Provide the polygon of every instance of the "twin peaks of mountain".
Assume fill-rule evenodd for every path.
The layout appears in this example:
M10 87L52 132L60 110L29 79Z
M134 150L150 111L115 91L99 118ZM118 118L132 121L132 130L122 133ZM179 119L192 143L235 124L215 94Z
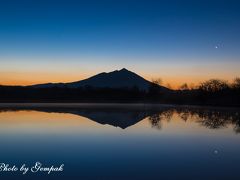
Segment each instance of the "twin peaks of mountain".
M124 68L120 70L116 70L108 73L104 72L91 77L83 80L74 82L66 83L52 83L35 85L32 87L41 88L58 87L62 87L75 88L88 86L98 88L106 88L104 87L111 88L130 88L137 87L142 90L147 90L151 84L152 83L140 76L135 73Z

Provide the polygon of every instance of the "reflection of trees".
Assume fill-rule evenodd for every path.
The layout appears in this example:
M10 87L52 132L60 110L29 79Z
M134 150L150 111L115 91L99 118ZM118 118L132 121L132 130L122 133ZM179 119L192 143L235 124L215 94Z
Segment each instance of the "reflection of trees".
M163 111L161 115L161 116L169 122L172 118L174 112L173 109L168 109L170 110Z
M179 114L180 118L186 122L189 118L191 115L190 110L189 112L186 108L184 111L183 109L181 113L180 111Z
M239 126L235 126L234 129L234 130L236 133L240 133L240 127Z
M152 126L153 127L157 129L161 129L162 126L161 121L164 120L168 121L169 122L172 118L172 116L174 112L171 108L170 110L165 110L161 112L154 114L150 116L149 115L149 120Z
M209 128L212 129L216 129L225 127L230 123L229 120L229 118L232 116L227 116L224 114L218 111L203 111L198 113L197 121L204 126Z
M231 124L235 125L235 129L234 127L235 132L239 132L240 119L240 115L238 111L239 110L233 110L227 109L229 110L219 109L213 109L193 108L186 108L181 110L178 110L178 112L180 117L184 120L188 119L190 115L194 117L198 123L199 123L205 127L209 128L210 129L217 129L226 127Z
M152 126L153 127L157 129L161 129L161 118L160 114L153 114L155 115L151 115L149 118L149 120Z
M236 133L240 133L240 118L236 121L235 125L234 130ZM239 117L239 114L238 115Z
M186 122L189 118L194 120L201 125L210 129L215 129L224 128L230 125L234 125L234 130L236 133L240 133L240 115L239 110L233 109L232 110L228 109L214 109L194 108L190 108L186 107L178 108L173 107L154 114L149 117L149 120L153 128L161 129L162 125L161 126L161 121L171 121L173 114L176 113L182 120Z

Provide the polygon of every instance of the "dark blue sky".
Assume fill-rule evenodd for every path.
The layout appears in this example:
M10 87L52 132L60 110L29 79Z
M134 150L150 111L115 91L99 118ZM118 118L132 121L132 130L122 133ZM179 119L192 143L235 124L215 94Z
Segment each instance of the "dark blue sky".
M64 81L73 80L77 78L86 77L100 71L108 71L125 67L138 72L147 78L161 77L170 81L181 82L185 79L189 82L198 82L205 78L212 77L229 78L239 75L240 63L240 2L228 0L222 1L208 0L176 1L170 0L166 1L136 0L89 1L57 0L1 0L0 5L0 73L5 79L1 78L0 83L23 82L25 78L25 83L32 83L41 81L41 79L26 79L33 72L49 74L49 81L58 81L62 80L56 77L68 76ZM13 74L11 79L8 74Z

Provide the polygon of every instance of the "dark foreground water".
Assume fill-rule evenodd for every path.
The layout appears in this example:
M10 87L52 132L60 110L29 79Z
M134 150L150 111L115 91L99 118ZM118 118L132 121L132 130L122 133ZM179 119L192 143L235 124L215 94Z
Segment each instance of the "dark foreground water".
M64 165L62 172L53 172L49 174L43 171L34 173L29 170L24 176L20 170L13 172L5 172L1 166L0 179L88 179L114 179L146 180L157 179L226 179L240 179L239 169L240 165L240 116L239 109L211 108L183 107L152 105L119 105L115 104L105 105L82 104L74 105L57 104L53 105L43 104L20 105L5 104L0 106L0 163L9 164L9 168L14 165L19 168L24 165L31 168L37 162L42 163L42 167L47 167Z

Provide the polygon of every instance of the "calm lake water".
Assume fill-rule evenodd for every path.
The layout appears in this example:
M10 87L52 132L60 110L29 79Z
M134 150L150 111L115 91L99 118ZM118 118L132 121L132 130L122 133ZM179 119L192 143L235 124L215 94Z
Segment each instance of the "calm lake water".
M59 166L64 163L64 172L52 172L49 176L46 172L30 173L24 175L20 172L0 172L0 179L69 179L115 179L145 180L158 179L227 179L240 179L239 171L240 159L240 109L222 108L208 108L150 105L101 104L97 105L91 104L40 104L22 105L4 104L0 106L0 163L19 166L23 164L30 167L39 161L45 166Z

